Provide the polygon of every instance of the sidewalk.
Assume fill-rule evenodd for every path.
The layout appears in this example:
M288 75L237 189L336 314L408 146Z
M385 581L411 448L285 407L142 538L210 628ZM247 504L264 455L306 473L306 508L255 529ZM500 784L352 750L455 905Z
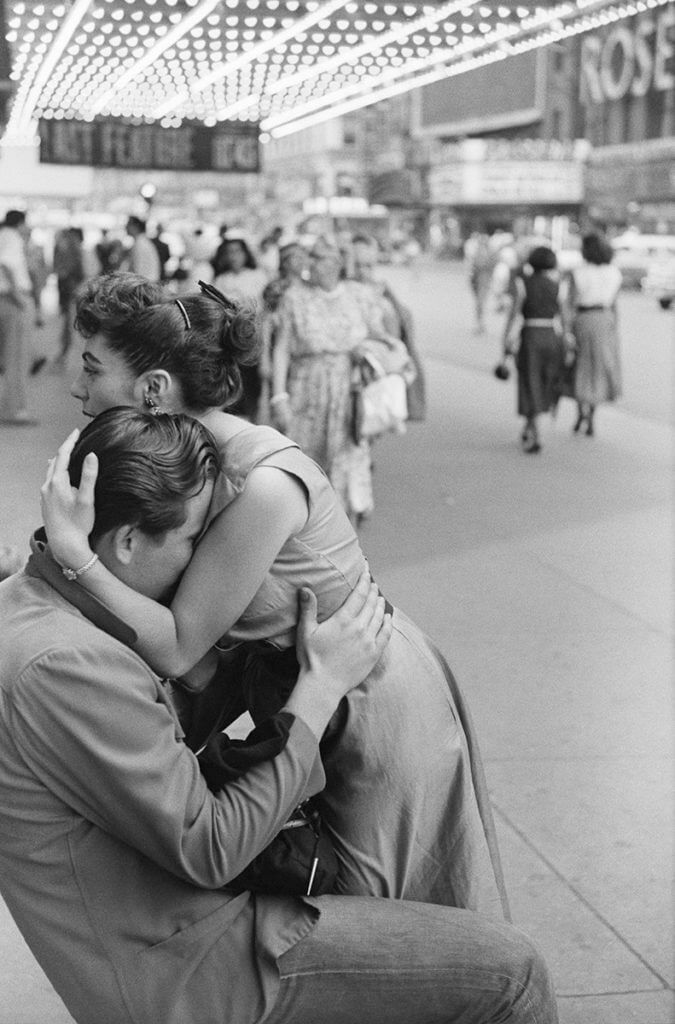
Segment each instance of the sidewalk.
M402 437L382 440L376 448L376 512L361 538L374 573L387 596L425 627L446 653L471 704L482 742L515 922L537 941L551 965L559 995L561 1024L675 1024L672 900L673 835L672 640L672 430L613 407L599 410L595 440L571 435L572 404L562 406L557 422L544 426L542 455L528 458L518 450L512 384L498 383L490 374L427 358L430 416ZM62 377L41 377L33 384L34 410L43 420L39 429L4 429L0 436L0 539L22 545L39 518L38 490L48 458L72 426L83 424ZM6 912L0 915L0 1024L67 1024L71 1020L30 956Z

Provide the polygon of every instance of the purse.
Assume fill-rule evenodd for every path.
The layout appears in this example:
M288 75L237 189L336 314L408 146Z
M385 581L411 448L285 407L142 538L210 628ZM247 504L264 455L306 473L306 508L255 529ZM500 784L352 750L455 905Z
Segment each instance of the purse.
M352 416L352 435L356 444L365 439L371 440L387 432L405 433L408 416L407 387L414 379L415 371L405 346L398 340L390 341L368 340L360 345L353 353L352 394L353 403Z
M228 883L227 888L238 893L247 890L261 893L284 895L321 895L333 892L338 872L338 862L332 843L323 830L320 812L309 798L298 806L279 832L239 875ZM209 788L216 793L227 783L241 777L250 768L274 757L285 748L294 716L283 710L261 723L243 740L232 739L222 732L212 736L198 755L201 771Z
M328 894L334 891L338 870L338 862L332 843L323 831L320 813L310 799L299 805L274 839L251 863L243 872L228 884L227 888L239 892L247 890L262 893L303 896Z
M374 379L369 383L362 386L359 392L360 409L358 410L359 430L359 438L373 439L387 432L405 433L408 415L406 382L400 373L390 373Z

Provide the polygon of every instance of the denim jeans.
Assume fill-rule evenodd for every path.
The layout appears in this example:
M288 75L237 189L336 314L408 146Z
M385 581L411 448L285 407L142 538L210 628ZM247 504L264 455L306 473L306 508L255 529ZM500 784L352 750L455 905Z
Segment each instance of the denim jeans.
M328 896L316 900L322 914L311 934L277 959L282 984L278 997L264 1024L458 1024L556 1024L558 1018L551 979L543 959L526 936L510 925L499 923L474 912L442 906L364 897Z

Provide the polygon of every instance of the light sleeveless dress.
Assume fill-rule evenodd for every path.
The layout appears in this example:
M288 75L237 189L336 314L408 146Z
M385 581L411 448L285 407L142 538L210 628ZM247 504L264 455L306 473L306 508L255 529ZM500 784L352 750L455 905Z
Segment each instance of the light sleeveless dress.
M382 896L462 907L501 917L508 915L500 863L480 756L469 714L449 668L429 639L397 608L393 615L394 631L385 653L367 679L341 702L321 742L321 756L328 783L317 801L339 857L338 893ZM310 513L305 527L285 544L252 602L221 642L224 646L245 642L249 651L247 675L248 706L255 721L279 709L295 681L297 669L293 647L299 587L309 585L317 595L320 620L339 607L358 580L366 562L358 540L324 472L289 439L265 426L247 426L222 447L223 469L212 508L214 516L243 490L249 473L257 465L275 466L298 479L306 491Z

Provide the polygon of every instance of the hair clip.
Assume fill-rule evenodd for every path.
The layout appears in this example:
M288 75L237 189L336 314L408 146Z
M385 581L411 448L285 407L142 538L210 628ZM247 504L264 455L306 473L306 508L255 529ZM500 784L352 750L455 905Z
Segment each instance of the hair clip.
M203 281L199 280L198 285L202 293L213 299L226 309L232 311L236 311L237 308L235 304L230 300L217 288Z
M175 303L180 310L185 322L186 329L191 329L191 323L189 317L185 308L183 304L179 299L174 299Z

